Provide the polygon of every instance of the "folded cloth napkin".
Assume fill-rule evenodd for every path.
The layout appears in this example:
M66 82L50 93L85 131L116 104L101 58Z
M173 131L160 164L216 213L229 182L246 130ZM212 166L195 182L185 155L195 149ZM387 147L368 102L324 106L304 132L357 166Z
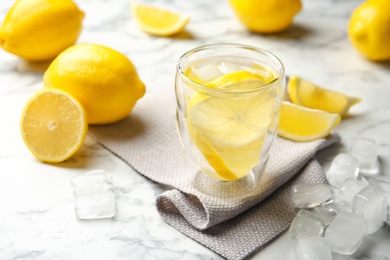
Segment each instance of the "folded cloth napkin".
M239 185L239 181L218 186L218 182L202 176L195 172L188 172L185 166L185 161L176 128L175 99L173 91L162 88L147 93L145 97L139 101L130 116L119 122L111 125L90 127L90 134L101 144L125 161L140 173L154 181L172 187L158 197L156 203L158 211L165 221L186 235L201 243L227 259L244 259L260 249L288 228L296 213L290 198L290 187L296 183L320 183L326 181L321 167L314 158L316 151L338 141L340 137L333 135L328 138L311 142L297 143L280 138L276 138L265 169L259 180L259 185L245 192L234 193L231 185Z

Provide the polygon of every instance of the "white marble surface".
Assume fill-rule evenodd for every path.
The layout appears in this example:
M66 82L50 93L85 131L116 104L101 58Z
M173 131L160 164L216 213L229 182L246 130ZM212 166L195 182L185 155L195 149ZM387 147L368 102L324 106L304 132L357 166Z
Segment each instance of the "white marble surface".
M23 143L19 131L19 120L24 103L36 91L42 88L42 72L26 70L26 64L17 58L0 50L0 113L1 117L0 136L0 259L221 259L218 255L177 231L162 221L155 208L155 199L165 188L148 180L88 137L80 151L68 161L57 165L43 164L34 159ZM359 136L372 137L378 142L383 175L370 179L389 190L390 180L390 63L377 64L366 60L354 50L348 39L346 30L350 13L362 0L305 0L303 9L296 18L293 26L284 33L267 36L250 33L236 19L226 0L207 1L153 0L147 1L190 15L191 19L186 32L173 38L160 38L148 36L139 30L131 16L127 0L78 0L78 4L86 14L83 31L79 41L104 44L125 53L132 60L149 91L162 86L173 86L176 61L183 52L202 44L217 42L232 42L249 44L267 49L275 53L284 62L288 75L297 74L328 88L342 91L363 98L363 102L353 108L350 116L336 128L342 138L342 144L317 154L325 169L336 154L342 151L348 152L353 138ZM112 173L118 208L117 215L112 219L89 221L80 221L74 215L74 197L70 184L71 178L87 171L100 168ZM358 252L349 257L334 255L334 259L390 259L390 228L386 226L376 233L366 237ZM257 259L273 259L285 251L293 242L284 234L252 258ZM0 6L0 22L14 1L2 0Z

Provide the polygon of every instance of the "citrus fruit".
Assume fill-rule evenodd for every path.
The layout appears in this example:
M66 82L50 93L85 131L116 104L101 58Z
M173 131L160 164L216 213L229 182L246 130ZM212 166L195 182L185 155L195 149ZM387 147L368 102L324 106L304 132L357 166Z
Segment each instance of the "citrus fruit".
M244 89L248 89L249 86L248 81L254 81L253 87L254 86L258 87L259 85L259 81L262 81L262 85L270 82L274 77L271 78L265 77L256 73L244 70L241 71L239 71L223 75L212 80L206 83L207 86L213 88L224 88L228 87L233 84L242 83L240 82L244 83Z
M0 29L0 46L6 51L16 55L24 59L32 61L44 61L53 59L61 52L76 42L81 31L84 14L72 0L59 0L55 1L47 0L17 0L8 12Z
M263 1L255 0L229 0L230 4L239 20L249 29L255 32L264 33L274 33L282 31L288 28L292 22L294 17L301 9L302 5L300 0L261 0Z
M340 123L341 119L340 115L326 112L321 110L302 107L289 102L283 101L280 112L280 118L278 130L278 135L284 138L294 141L303 142L316 140L328 136L333 129Z
M152 35L161 36L170 36L178 33L184 30L185 26L190 20L188 16L166 10L156 7L135 2L131 2L130 5L132 12L133 17L135 18L140 28L145 32Z
M52 89L43 89L32 96L25 105L21 118L20 125L22 137L26 145L35 157L41 161L55 163L64 161L73 155L83 144L88 128L86 113L82 105L70 95L63 91Z
M275 99L270 93L265 92L263 95L254 95L246 97L215 97L197 93L192 96L187 106L187 126L189 130L189 134L192 141L203 155L209 164L215 171L218 178L225 180L231 180L238 179L246 175L260 160L260 155L262 147L267 131L268 127L272 120L273 111ZM246 87L261 86L265 84L259 75L251 72L245 73L241 71L223 75L205 84L214 88L230 90L239 82L242 89L246 89Z
M139 78L136 69L130 60L123 54L108 47L95 44L79 44L71 47L62 52L51 64L44 75L44 83L45 87L64 90L73 96L83 105L87 112L89 124L106 124L115 122L124 118L130 113L136 103L145 93L145 86Z
M289 95L291 101L295 104L314 109L318 109L326 111L330 113L337 113L344 117L347 114L351 106L361 101L361 98L351 97L343 93L322 88L307 80L301 78L297 76L292 76L289 80L287 87L287 91Z
M381 61L390 60L390 5L388 0L372 0L363 2L360 6L355 9L350 18L349 29L348 28L349 37L354 47L367 58L376 61Z

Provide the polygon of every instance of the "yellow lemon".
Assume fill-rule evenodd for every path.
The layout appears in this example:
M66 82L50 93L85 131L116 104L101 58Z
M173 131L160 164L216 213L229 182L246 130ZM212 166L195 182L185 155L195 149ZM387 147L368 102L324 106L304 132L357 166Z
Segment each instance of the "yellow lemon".
M86 113L82 105L74 98L65 92L53 89L45 89L38 92L31 97L25 106L21 118L20 127L23 140L35 157L44 162L61 162L69 158L82 146L87 132L88 126L86 117Z
M292 103L284 101L281 106L279 126L278 127L278 135L287 139L300 142L311 141L319 139L328 136L335 127L340 123L341 119L340 115L330 113L316 109L311 109L296 105Z
M24 59L32 61L42 61L54 59L58 54L76 42L81 31L84 14L72 0L17 0L8 12L0 29L0 46L6 51L14 54Z
M307 80L301 78L297 76L292 76L289 80L287 88L288 93L291 101L295 104L314 109L318 109L326 111L330 113L337 113L344 117L348 112L351 106L361 101L361 99L356 97L352 97L347 95L340 92L330 90L322 88Z
M91 124L106 124L115 122L127 116L131 111L136 103L145 93L145 87L131 61L123 54L108 47L95 44L82 44L72 46L60 54L51 64L44 75L44 84L46 88L52 88L61 89L67 92L73 96L83 105L87 112L88 116L88 122Z
M131 2L130 5L132 12L133 17L135 18L138 24L143 31L152 35L161 36L170 36L178 33L184 30L185 26L189 22L190 18L188 16L166 10L156 7L135 2Z
M197 93L191 97L187 107L187 126L189 130L189 134L192 141L203 155L209 164L215 171L218 178L225 180L231 180L238 179L245 176L260 160L260 155L265 136L266 136L268 127L272 120L273 110L275 99L272 95L266 93L261 96L252 96L243 98L225 97L213 97ZM229 89L234 85L234 89L240 82L240 89L246 89L265 84L262 76L255 73L244 71L239 71L224 75L209 81L206 85L212 88ZM211 172L211 176L216 177Z
M235 12L238 18L246 27L255 32L264 33L274 33L282 31L288 28L292 22L294 17L301 9L302 5L300 0L229 0L230 4Z
M363 3L353 12L351 17L348 31L350 40L356 49L367 58L376 61L381 61L390 60L390 4L388 0L371 0Z

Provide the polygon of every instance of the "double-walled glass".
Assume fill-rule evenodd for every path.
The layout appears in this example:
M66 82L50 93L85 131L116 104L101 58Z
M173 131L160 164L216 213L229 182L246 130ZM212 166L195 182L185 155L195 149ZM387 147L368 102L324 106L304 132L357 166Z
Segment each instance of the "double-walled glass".
M175 87L177 103L177 122L179 134L187 162L192 169L207 175L217 180L226 181L233 181L246 179L255 184L259 178L269 156L270 149L277 132L279 110L285 87L285 71L282 63L277 57L265 50L246 45L225 43L201 46L185 53L179 60L177 64Z

